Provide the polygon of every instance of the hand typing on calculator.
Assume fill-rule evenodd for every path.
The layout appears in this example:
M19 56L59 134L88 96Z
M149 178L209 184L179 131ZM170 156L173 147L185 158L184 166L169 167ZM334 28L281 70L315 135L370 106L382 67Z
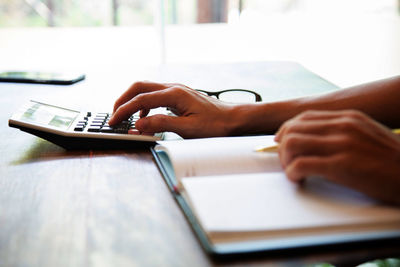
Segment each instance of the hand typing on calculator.
M136 128L141 132L147 133L166 132L174 132L186 138L218 136L225 136L238 134L236 131L236 125L240 125L238 114L235 110L237 106L233 104L220 101L216 99L202 94L186 86L178 84L163 84L148 82L137 82L130 87L116 102L114 106L114 112L108 123L112 126L122 122L128 118L133 114L139 111L140 119L136 121ZM178 116L171 116L163 114L148 116L149 110L157 107L167 107Z

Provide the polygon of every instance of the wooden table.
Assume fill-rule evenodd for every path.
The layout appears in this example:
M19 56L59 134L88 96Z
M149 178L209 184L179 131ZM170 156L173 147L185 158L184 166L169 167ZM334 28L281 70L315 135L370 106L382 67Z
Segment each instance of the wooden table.
M7 126L7 119L25 100L34 99L77 109L110 110L114 100L132 81L146 79L162 81L167 79L159 68L145 68L139 62L118 65L109 54L102 57L97 47L85 57L72 60L73 52L61 55L61 63L57 61L57 50L66 51L69 46L60 47L72 29L52 30L0 30L0 39L9 41L0 43L0 53L3 60L0 66L32 66L33 61L39 67L57 66L62 68L64 63L70 68L74 61L77 68L90 69L98 64L94 71L89 71L87 81L71 86L59 86L8 84L0 84L0 152L0 266L179 266L244 265L297 266L310 263L329 262L342 266L353 265L372 259L400 255L399 245L373 248L357 247L352 249L337 247L333 249L283 253L221 262L212 259L204 252L163 180L148 149L116 151L67 151L55 145ZM178 68L168 78L197 87L231 87L226 80L215 76L211 81ZM131 29L108 30L103 32L121 40ZM45 55L44 40L36 40L34 36L47 37L53 45L48 48L50 54ZM333 72L328 68L321 68L321 74L330 73L332 77L341 72L339 67ZM398 65L390 65L389 71L377 73L375 77L398 70ZM87 31L94 36L94 42L99 41L99 29ZM120 62L124 53L115 49L116 57ZM127 51L129 44L115 44L114 48L120 46ZM32 41L32 46L24 46L20 40ZM261 78L256 81L252 80L254 86L263 84ZM360 73L355 80L347 80L349 85L361 78ZM213 70L203 66L201 71L206 73ZM227 32L219 27L212 33ZM77 36L86 37L82 30L78 30ZM84 42L83 46L88 52L91 46ZM79 55L79 45L71 47ZM146 52L153 64L156 59ZM249 56L237 60L255 59ZM172 55L179 48L173 46ZM40 64L41 56L47 64ZM186 46L183 56L190 51ZM349 72L345 65L342 73ZM171 29L172 34L176 34L177 29ZM134 49L138 57L141 52ZM183 32L191 32L184 27ZM241 80L244 85L249 81ZM22 54L16 53L19 48ZM202 33L203 27L197 33ZM140 28L136 33L142 33ZM39 50L39 55L33 53Z
M104 77L88 77L87 81L71 86L28 85L18 84L0 84L1 98L1 137L0 218L0 266L194 266L200 266L232 264L266 264L277 265L313 263L323 261L345 263L361 262L367 259L399 255L400 247L377 250L372 254L365 248L344 251L339 248L333 250L316 252L312 250L301 253L289 253L223 262L216 262L205 254L164 182L148 150L144 149L117 151L67 151L55 145L7 126L7 121L10 115L26 99L36 99L74 108L89 106L111 109L114 91L103 90L101 95L96 92L100 86L109 86ZM207 70L211 66L198 66L198 74ZM252 64L233 64L234 69ZM147 69L147 74L161 72ZM181 73L175 69L168 73Z

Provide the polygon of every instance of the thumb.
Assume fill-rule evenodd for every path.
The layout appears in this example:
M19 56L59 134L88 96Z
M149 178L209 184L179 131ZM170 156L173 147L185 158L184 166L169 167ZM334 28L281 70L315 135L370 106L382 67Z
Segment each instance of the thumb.
M172 132L180 134L183 129L184 123L181 117L177 117L166 115L160 114L150 116L141 118L135 123L135 126L140 132L145 133Z

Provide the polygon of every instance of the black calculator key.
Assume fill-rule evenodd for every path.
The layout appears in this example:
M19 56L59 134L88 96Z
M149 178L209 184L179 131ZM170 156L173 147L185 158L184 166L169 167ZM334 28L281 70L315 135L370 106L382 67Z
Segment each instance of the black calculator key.
M99 132L101 128L101 126L90 126L87 131L90 132Z
M114 134L115 133L125 134L128 133L128 128L115 128L114 130Z
M74 131L83 131L84 129L84 127L82 126L76 126L74 129Z
M100 131L100 132L105 133L114 133L114 129L111 127L109 127L105 126L107 127L102 127Z
M101 121L103 121L107 118L103 117L96 117L92 120Z
M98 123L103 124L104 122L104 120L94 120L93 119L92 124Z
M91 112L87 112L86 117L91 117L92 113L91 115Z
M97 118L93 119L93 121L99 122L103 122L102 123L106 120L103 118L99 118L95 117Z

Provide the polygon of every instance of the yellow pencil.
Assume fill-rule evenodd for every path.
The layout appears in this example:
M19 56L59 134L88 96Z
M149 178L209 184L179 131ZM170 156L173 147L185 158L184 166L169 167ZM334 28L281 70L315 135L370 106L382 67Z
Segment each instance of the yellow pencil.
M273 153L278 152L279 144L275 144L277 145L261 146L259 146L254 149L255 152L266 152ZM394 129L391 131L395 134L400 135L400 129Z
M276 145L268 146L260 146L255 148L254 151L257 152L269 152L273 153L278 151L279 146L277 143Z

